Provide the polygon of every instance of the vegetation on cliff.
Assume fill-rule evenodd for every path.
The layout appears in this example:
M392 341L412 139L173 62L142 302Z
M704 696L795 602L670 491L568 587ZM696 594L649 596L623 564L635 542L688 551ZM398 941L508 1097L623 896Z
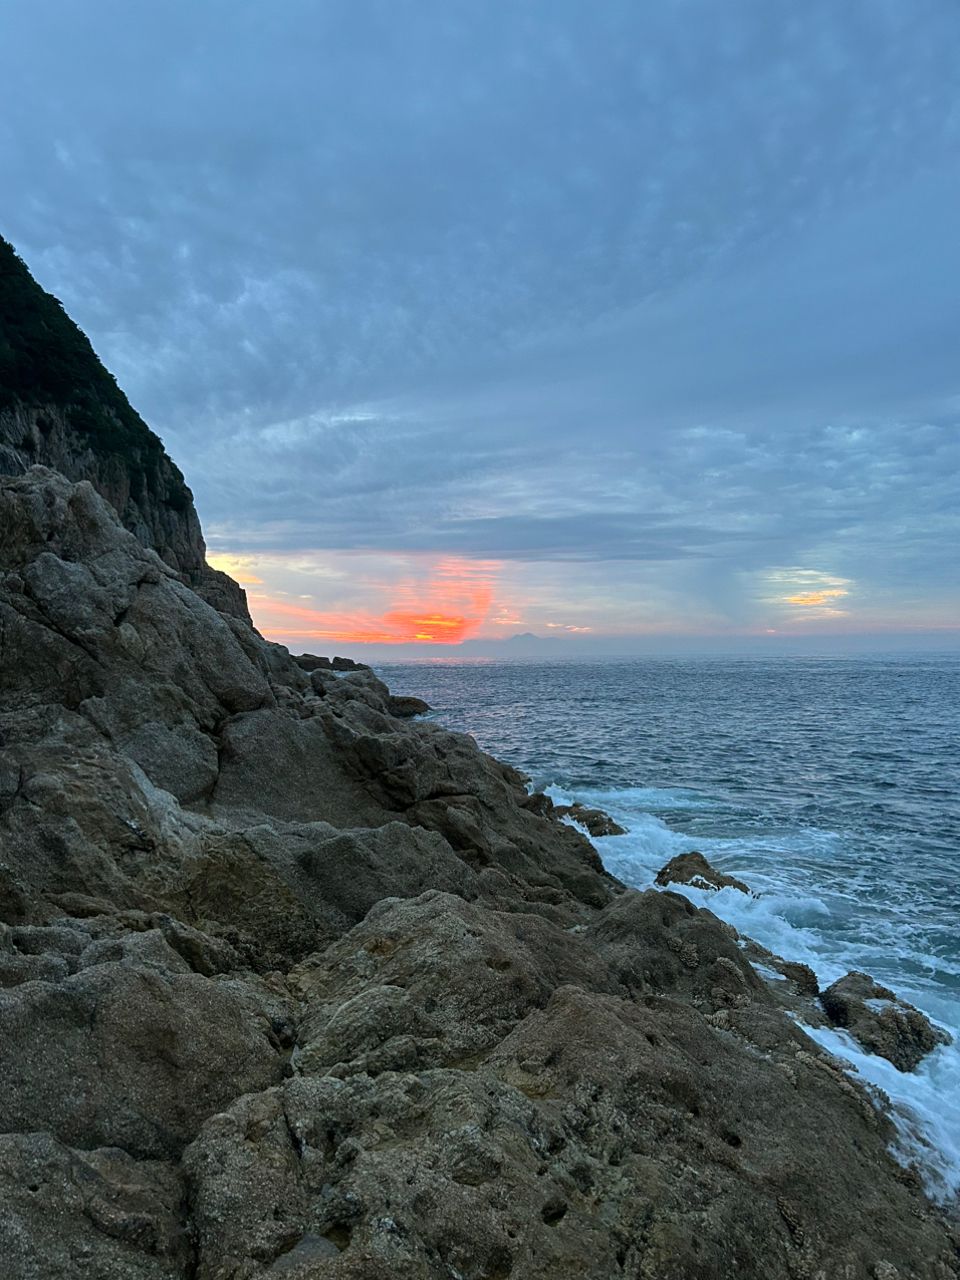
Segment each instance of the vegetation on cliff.
M155 492L164 450L162 442L135 411L118 384L99 359L88 338L65 311L59 299L42 289L9 242L0 237L0 412L20 405L61 408L68 416L70 425L100 457L117 459L131 472L132 488ZM176 510L185 510L192 498L180 471L168 461L174 479L164 475L165 501Z

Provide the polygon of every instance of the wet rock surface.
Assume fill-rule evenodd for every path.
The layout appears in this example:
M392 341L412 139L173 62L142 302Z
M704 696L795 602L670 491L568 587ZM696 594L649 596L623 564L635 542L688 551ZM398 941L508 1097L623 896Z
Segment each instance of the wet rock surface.
M656 874L655 883L665 887L672 883L687 884L699 889L716 890L729 887L748 895L752 895L750 888L742 881L732 876L724 874L713 867L702 854L696 851L692 851L674 857Z
M568 806L555 806L555 813L561 817L566 817L587 831L591 836L602 837L626 834L626 830L607 814L601 810L575 802Z
M820 997L824 1009L833 1025L848 1032L862 1047L887 1059L901 1071L912 1071L926 1055L938 1046L951 1043L949 1035L931 1023L925 1015L866 974L854 971L847 974L824 991Z
M890 1155L890 1119L798 1027L731 929L675 892L630 892L608 875L587 837L529 795L525 777L434 722L398 715L384 684L368 669L306 668L236 618L218 612L126 528L93 486L38 467L0 481L0 1162L3 1273L15 1280L76 1276L246 1280L262 1277L438 1280L783 1277L912 1276L935 1280L958 1275L953 1230Z

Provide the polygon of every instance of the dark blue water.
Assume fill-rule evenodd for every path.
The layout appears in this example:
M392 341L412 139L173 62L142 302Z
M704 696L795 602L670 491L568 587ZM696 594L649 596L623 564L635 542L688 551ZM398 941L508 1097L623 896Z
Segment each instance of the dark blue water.
M443 662L384 666L381 672L393 690L425 697L439 722L473 735L483 748L521 768L552 795L598 803L628 828L628 835L596 842L607 866L624 881L643 888L673 854L698 847L714 864L746 879L760 896L752 901L732 891L708 895L692 889L688 895L781 954L811 964L825 984L853 967L872 972L960 1036L960 658L763 660L647 660L597 663ZM914 1145L932 1139L941 1151L940 1172L952 1186L960 1183L960 1054L955 1047L937 1052L909 1077L833 1038L829 1044L912 1114Z

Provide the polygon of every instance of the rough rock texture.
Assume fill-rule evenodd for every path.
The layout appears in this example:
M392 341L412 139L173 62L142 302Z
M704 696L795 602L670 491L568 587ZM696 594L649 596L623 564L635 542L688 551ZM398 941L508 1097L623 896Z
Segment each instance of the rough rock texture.
M174 567L130 532L93 485L35 466L0 483L0 1196L0 1255L9 1280L87 1277L181 1280L345 1280L723 1280L732 1275L768 1280L946 1279L960 1275L953 1229L889 1152L895 1131L883 1110L805 1035L730 928L674 892L630 892L606 874L588 839L528 794L523 776L432 721L397 717L388 690L369 669L306 668L191 590Z
M655 882L664 887L672 883L687 884L699 889L714 890L730 887L748 895L752 892L746 884L738 879L718 871L696 850L673 857L656 875Z
M136 1160L118 1148L73 1150L47 1133L0 1134L0 1255L4 1260L4 1274L18 1280L75 1280L80 1276L95 1276L99 1280L182 1280L191 1264L192 1250L182 1210L185 1185L181 1170L171 1162Z
M925 1015L866 974L854 971L847 974L824 991L820 997L824 1009L834 1025L847 1031L868 1051L884 1057L901 1071L909 1071L916 1067L924 1056L940 1045L949 1044L951 1039L943 1030L934 1026Z

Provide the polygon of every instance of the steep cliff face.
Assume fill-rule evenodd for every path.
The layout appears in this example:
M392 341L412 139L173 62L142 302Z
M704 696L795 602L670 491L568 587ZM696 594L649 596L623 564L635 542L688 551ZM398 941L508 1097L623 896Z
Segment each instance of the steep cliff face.
M250 621L243 591L235 582L207 565L205 546L191 491L160 441L136 412L99 359L85 335L66 314L58 300L39 286L11 245L0 236L0 474L18 475L34 464L49 466L75 481L89 480L118 513L123 524L220 610Z

